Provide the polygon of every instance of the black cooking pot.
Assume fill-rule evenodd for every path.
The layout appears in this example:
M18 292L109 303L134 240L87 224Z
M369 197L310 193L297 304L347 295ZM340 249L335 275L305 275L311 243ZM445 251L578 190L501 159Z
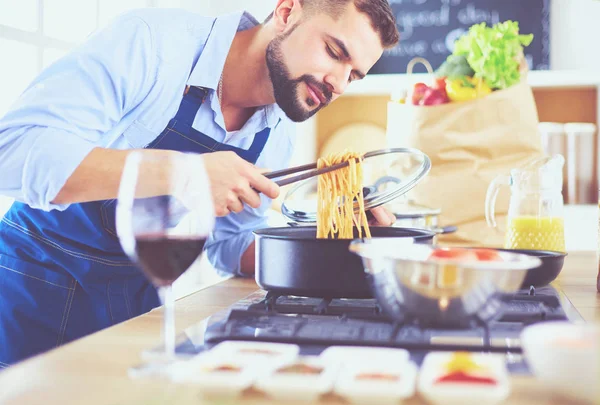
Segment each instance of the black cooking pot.
M256 241L256 282L262 289L283 295L288 295L323 298L372 298L373 296L365 276L361 258L349 251L350 239L316 239L316 227L312 226L297 227L268 228L255 231ZM410 228L386 227L371 227L372 238L413 238L416 243L433 244L436 233L429 230Z

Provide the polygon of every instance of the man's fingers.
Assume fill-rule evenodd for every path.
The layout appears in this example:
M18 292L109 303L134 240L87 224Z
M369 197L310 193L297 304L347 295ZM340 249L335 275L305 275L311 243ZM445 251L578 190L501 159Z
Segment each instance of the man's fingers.
M383 226L389 226L393 224L392 218L391 217L386 209L382 207L376 207L371 210L371 212L377 222L378 225Z
M238 213L242 211L243 210L243 206L242 202L238 199L236 198L235 200L229 201L227 207L231 212Z
M267 178L262 174L271 171L264 168L258 168L252 164L246 161L243 162L247 165L244 169L244 175L250 183L250 185L256 192L261 193L272 199L278 198L280 192L279 187L273 180Z
M226 216L231 212L225 207L215 207L215 216L218 217L222 217Z
M263 194L272 199L278 198L280 190L278 185L273 181L265 177L261 174L256 171L249 172L249 177L250 185L258 192Z
M390 211L386 209L386 211L390 219L391 223L390 225L395 223L397 220L397 218L395 214Z
M261 204L261 200L259 195L253 190L249 187L247 187L240 191L239 196L241 200L249 206L253 208L259 208Z

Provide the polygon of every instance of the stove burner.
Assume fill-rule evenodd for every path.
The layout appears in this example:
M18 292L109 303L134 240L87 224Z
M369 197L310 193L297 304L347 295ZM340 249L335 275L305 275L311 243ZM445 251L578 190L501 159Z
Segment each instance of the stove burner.
M280 295L269 291L266 296L262 301L250 305L247 309L254 310L263 310L269 312L284 314L311 314L339 316L352 314L376 318L386 318L382 313L381 309L375 299L351 299L311 298Z
M398 347L417 350L477 350L521 353L520 333L528 324L550 320L567 320L557 291L549 286L537 290L533 288L503 296L504 308L503 313L498 319L487 323L475 318L467 328L440 328L423 323L416 319L405 319L400 322L392 319L382 312L375 299L322 299L259 293L239 302L225 316L209 325L204 335L205 342L210 345L225 340L256 340L293 343L312 346L353 345Z

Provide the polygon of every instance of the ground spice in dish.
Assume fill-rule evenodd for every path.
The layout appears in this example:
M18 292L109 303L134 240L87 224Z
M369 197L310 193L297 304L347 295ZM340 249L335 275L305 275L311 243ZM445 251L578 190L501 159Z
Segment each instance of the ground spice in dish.
M283 374L290 374L294 373L299 374L304 374L317 375L322 373L323 369L319 367L314 367L306 364L298 363L299 364L294 364L278 369L276 373Z
M360 374L356 376L355 380L375 380L391 382L397 382L400 380L400 376L398 375L378 373L363 373L365 374Z
M261 349L242 349L238 350L238 353L243 354L255 354L271 356L276 356L280 354L279 352L271 351L273 350Z
M241 368L236 366L230 365L221 365L213 368L211 368L207 371L214 372L241 372L242 370Z

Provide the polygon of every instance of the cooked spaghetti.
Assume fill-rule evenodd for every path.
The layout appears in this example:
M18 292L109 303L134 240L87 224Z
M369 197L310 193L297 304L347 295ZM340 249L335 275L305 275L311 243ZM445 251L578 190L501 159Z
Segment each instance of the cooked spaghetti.
M318 160L318 169L349 161L349 166L320 175L318 179L317 237L317 238L354 239L354 226L358 231L358 236L363 238L363 229L366 238L371 237L364 205L362 185L363 180L362 161L362 154L348 152L341 154L331 154ZM356 216L354 208L355 200L358 205L359 210Z

